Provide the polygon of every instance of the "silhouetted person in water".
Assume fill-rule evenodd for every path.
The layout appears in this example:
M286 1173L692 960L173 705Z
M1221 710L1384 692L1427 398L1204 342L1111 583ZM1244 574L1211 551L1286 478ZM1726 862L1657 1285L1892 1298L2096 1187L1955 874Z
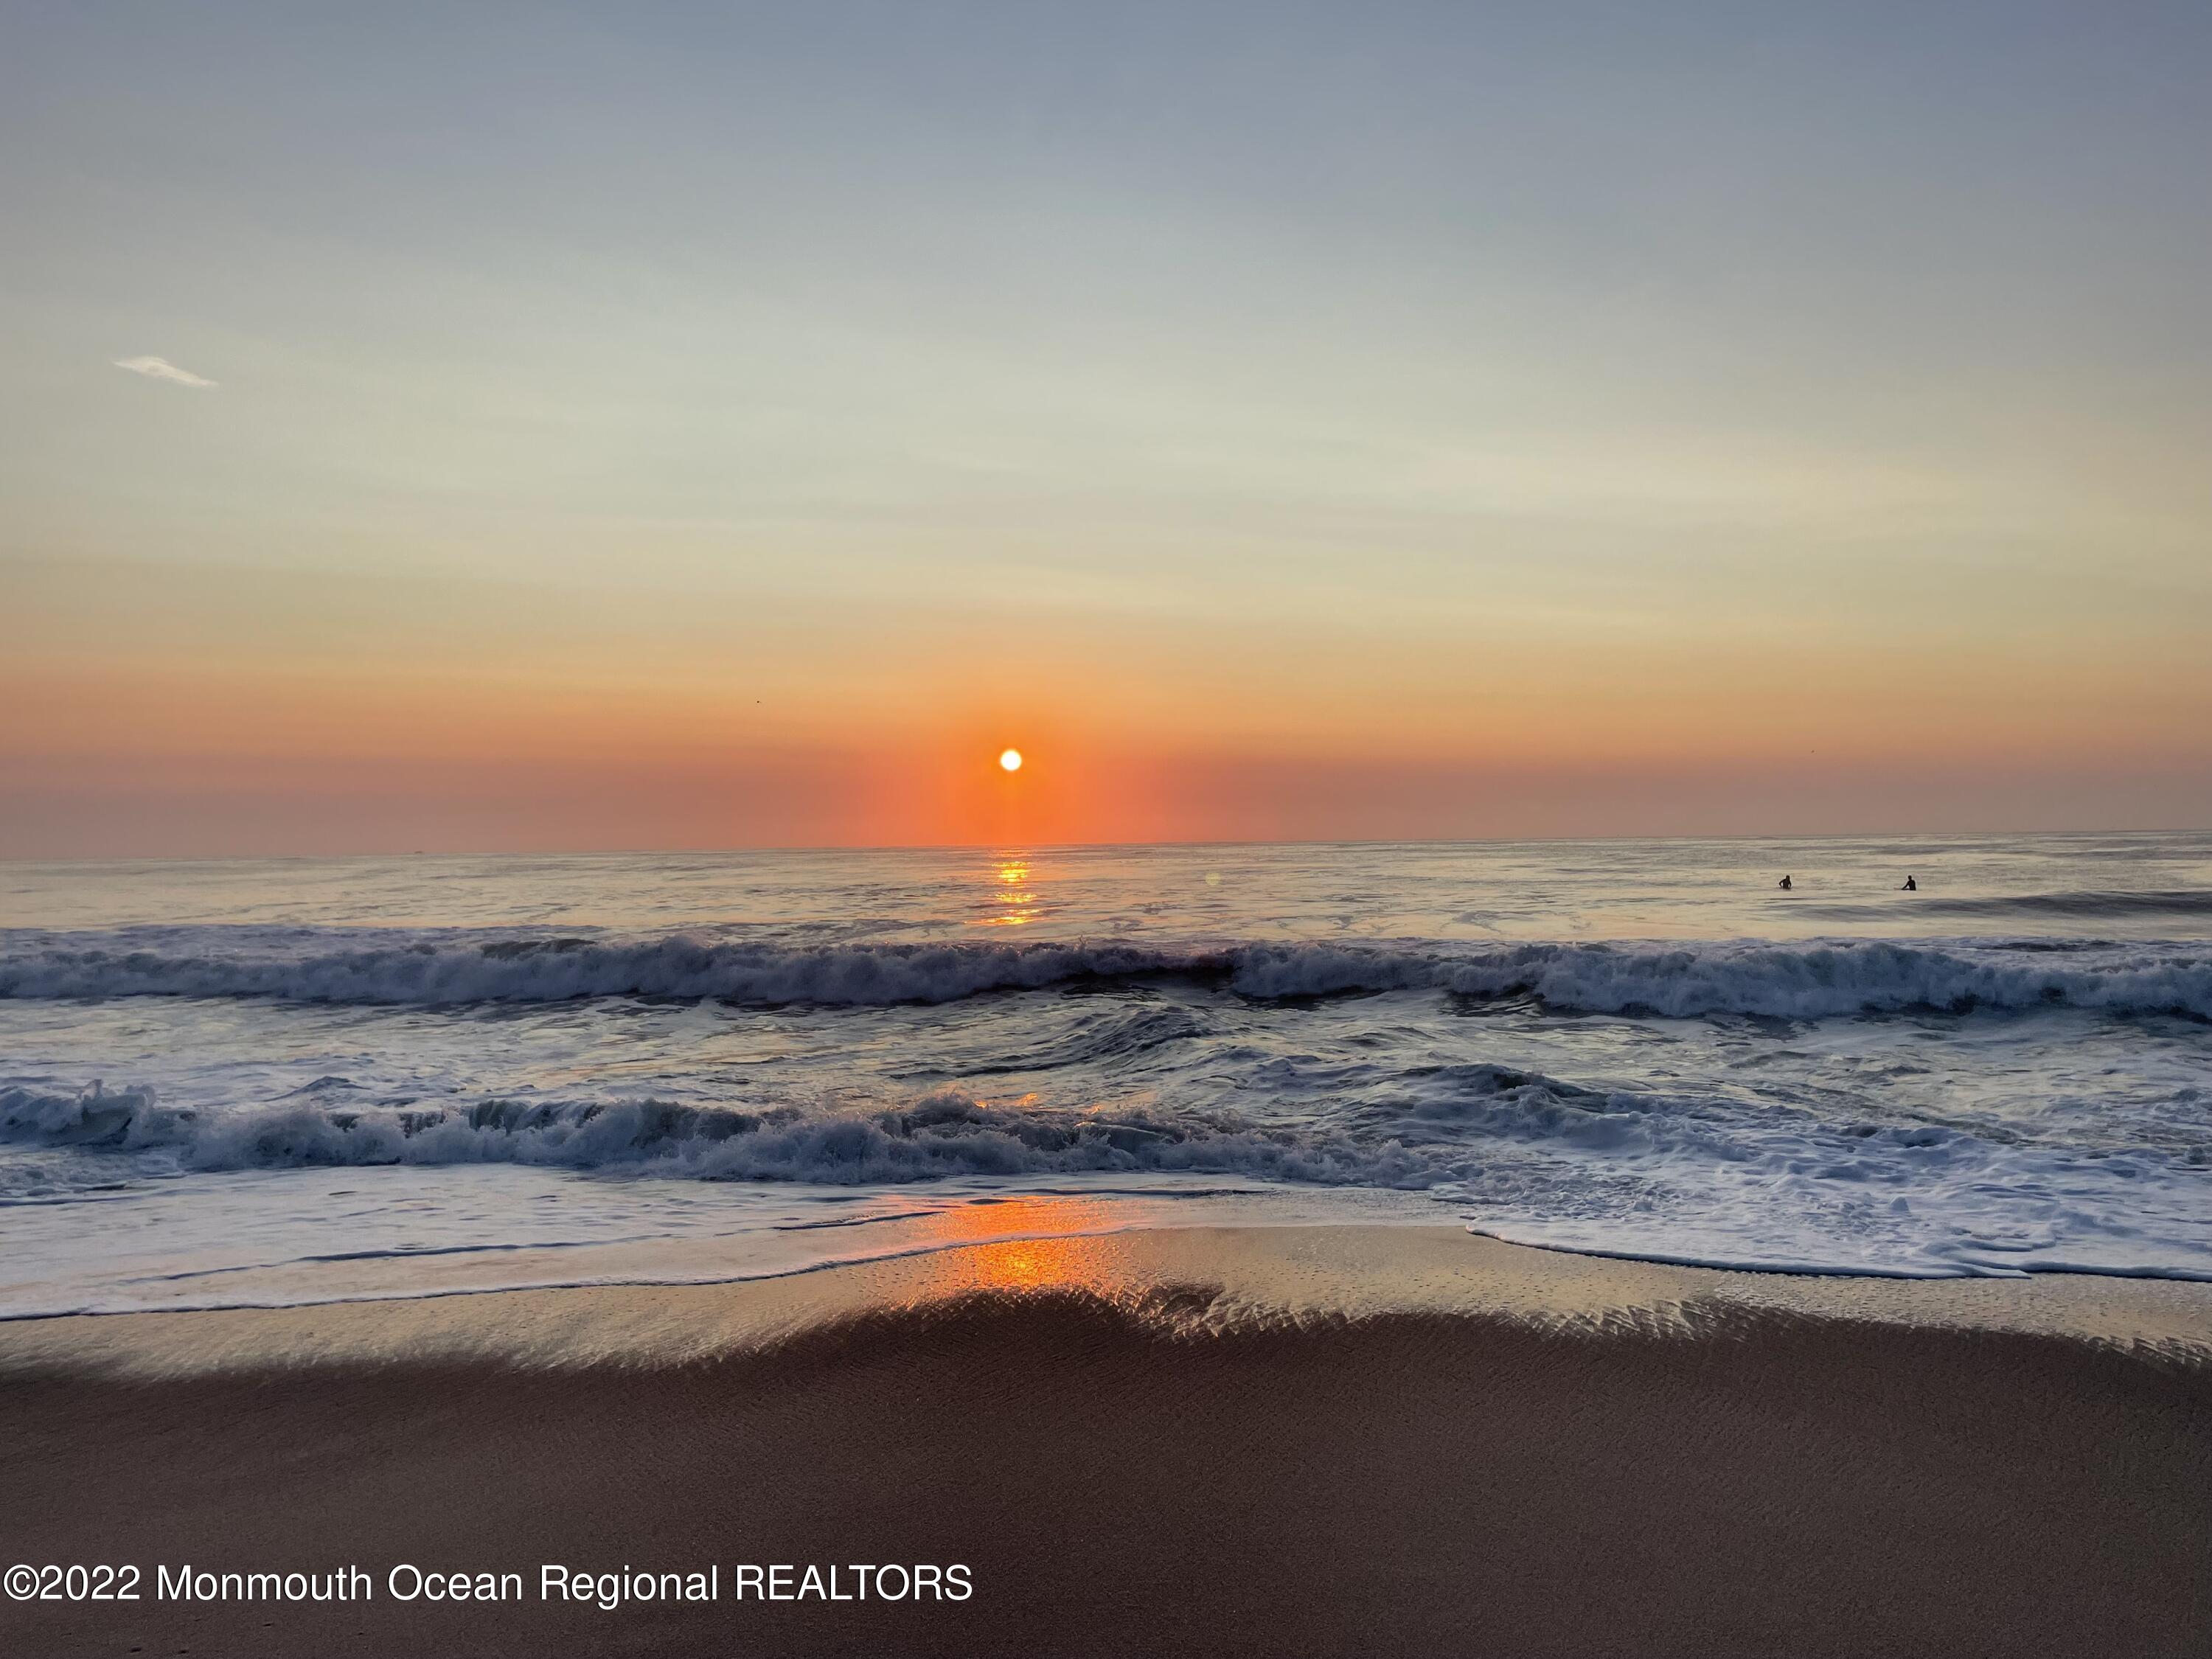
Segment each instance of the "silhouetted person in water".
M1793 887L1792 877L1786 875L1777 884L1782 890L1790 890Z
M1910 891L1917 891L1917 879L1909 875L1900 890Z

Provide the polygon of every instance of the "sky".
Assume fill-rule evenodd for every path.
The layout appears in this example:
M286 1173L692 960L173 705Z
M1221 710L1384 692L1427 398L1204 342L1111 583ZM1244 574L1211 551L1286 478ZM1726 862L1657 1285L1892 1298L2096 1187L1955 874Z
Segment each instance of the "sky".
M0 857L88 857L796 845L1960 831L2212 826L2212 9L2199 4L1079 4L57 6L0 4Z

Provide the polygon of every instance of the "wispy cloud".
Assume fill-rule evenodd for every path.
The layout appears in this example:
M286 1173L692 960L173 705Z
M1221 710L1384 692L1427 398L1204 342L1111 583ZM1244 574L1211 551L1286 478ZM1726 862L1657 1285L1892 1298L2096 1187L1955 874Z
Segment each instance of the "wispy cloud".
M187 371L157 356L143 356L112 361L114 366L148 377L199 388L213 387L218 383Z

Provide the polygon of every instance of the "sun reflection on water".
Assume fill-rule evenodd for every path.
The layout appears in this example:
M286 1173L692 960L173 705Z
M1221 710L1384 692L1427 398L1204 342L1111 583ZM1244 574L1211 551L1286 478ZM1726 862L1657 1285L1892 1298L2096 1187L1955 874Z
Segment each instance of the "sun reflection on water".
M987 878L989 883L980 900L993 914L971 919L971 925L987 927L1025 927L1040 919L1040 896L1032 884L1033 866L1028 858L1006 854L992 860Z

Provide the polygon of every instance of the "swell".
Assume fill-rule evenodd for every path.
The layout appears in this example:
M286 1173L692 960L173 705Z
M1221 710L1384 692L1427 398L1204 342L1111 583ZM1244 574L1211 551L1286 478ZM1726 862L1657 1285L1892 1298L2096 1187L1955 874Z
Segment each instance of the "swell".
M1917 1009L2021 1011L2060 1006L2212 1018L2212 945L1874 940L1448 945L1428 942L1258 942L1182 945L1082 941L1020 945L872 943L811 945L676 934L641 939L197 928L110 934L0 934L0 999L229 998L324 1004L428 1006L623 998L713 1000L755 1006L865 1007L951 1002L981 994L1171 979L1274 1001L1406 990L1434 990L1477 1000L1524 997L1560 1012L1823 1018Z
M1898 915L1900 906L1910 906L1912 914L1988 920L2021 919L2116 920L2161 916L2188 918L2212 916L2212 889L2177 889L2170 890L2101 890L1973 896L1898 896L1883 904L1821 902L1797 905L1799 913L1841 921Z

